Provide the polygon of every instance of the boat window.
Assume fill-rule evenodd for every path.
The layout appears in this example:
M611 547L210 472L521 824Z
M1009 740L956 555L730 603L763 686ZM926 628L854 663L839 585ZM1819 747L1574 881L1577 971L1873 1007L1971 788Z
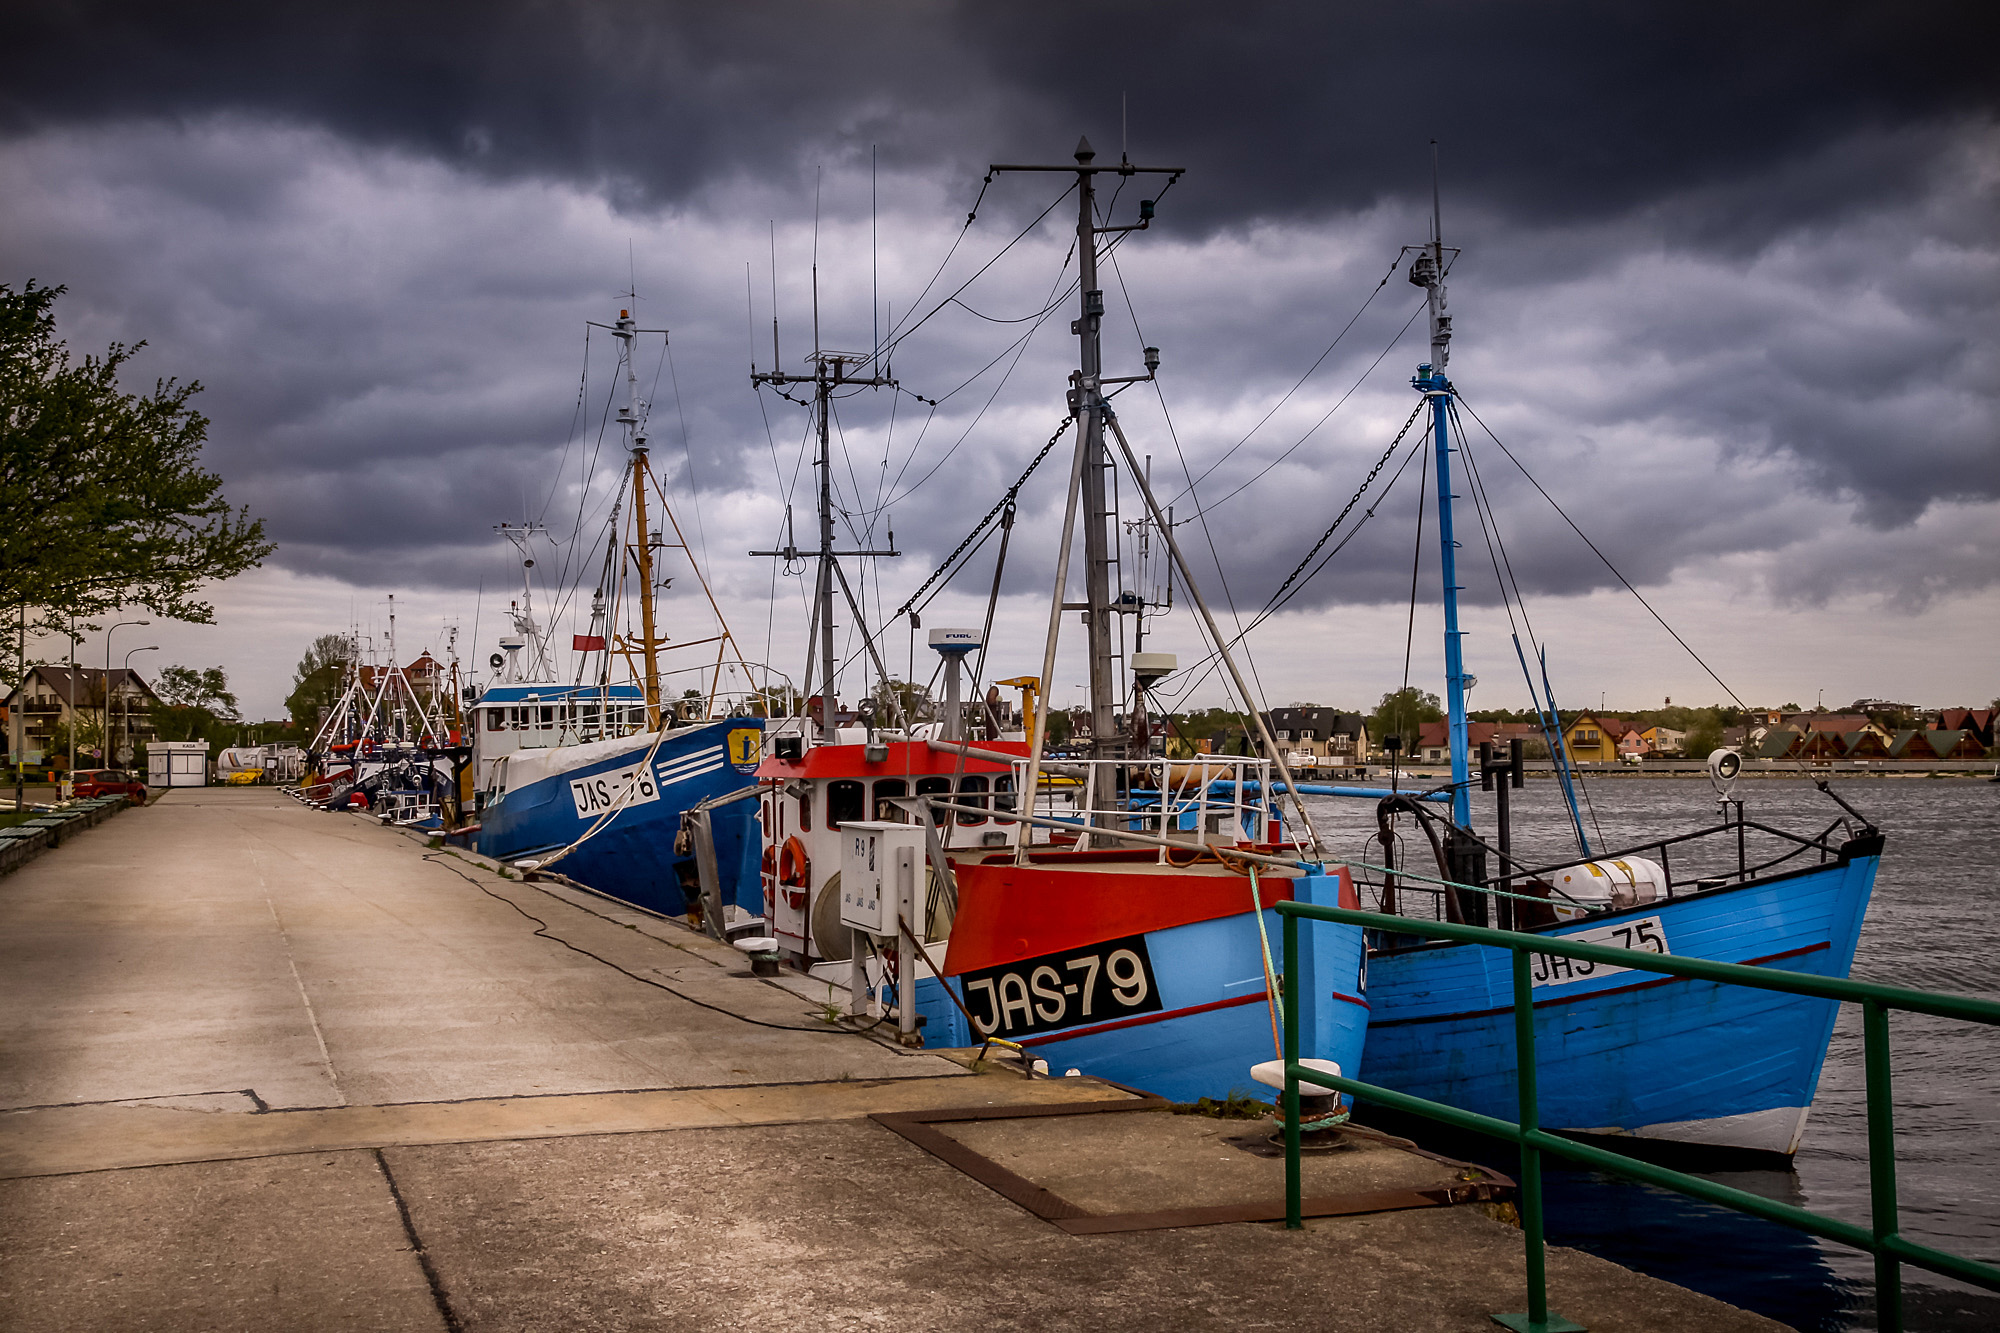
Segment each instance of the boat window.
M502 729L504 709L485 709L486 730L491 731L498 731Z
M892 799L908 796L908 784L902 779L880 779L873 784L874 817L877 821L888 822L892 821L907 822L907 813L903 807L892 803Z
M1017 807L1013 793L1013 777L1004 775L994 778L993 786L992 808L997 811L1013 812Z
M798 817L798 828L800 832L809 832L813 830L812 809L812 793L810 789L797 797Z
M958 804L984 808L987 802L986 791L988 784L986 777L969 774L960 780ZM986 816L965 811L959 811L956 820L962 825L974 825L986 822Z
M926 777L917 780L915 790L918 796L941 796L949 799L952 785L949 777ZM942 825L949 818L949 812L933 810L932 814L933 824Z
M550 727L554 722L556 709L551 706L546 706L540 709L540 727L545 728Z
M844 779L831 782L827 787L827 825L829 829L838 829L843 823L865 819L866 809L866 785L858 780Z

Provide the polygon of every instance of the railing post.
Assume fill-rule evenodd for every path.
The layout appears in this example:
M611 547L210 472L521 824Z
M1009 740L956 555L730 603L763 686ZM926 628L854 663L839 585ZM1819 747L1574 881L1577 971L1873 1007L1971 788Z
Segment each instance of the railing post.
M1901 1260L1881 1246L1899 1233L1888 1012L1879 1000L1863 1000L1864 1054L1866 1082L1872 1230L1877 1246L1874 1258L1878 1329L1883 1333L1901 1333L1903 1326Z
M1283 973L1279 983L1283 1000L1283 1057L1285 1065L1284 1102L1286 1161L1286 1229L1302 1229L1302 1179L1299 1089L1294 1067L1299 1058L1299 1006L1297 993L1299 917L1281 912L1283 920Z
M1526 1316L1495 1315L1495 1321L1520 1333L1580 1333L1583 1327L1549 1311L1546 1290L1546 1271L1540 1150L1524 1139L1539 1128L1532 980L1528 951L1518 946L1511 946L1517 1064L1518 1122L1524 1138L1520 1145L1519 1207L1525 1246L1525 1266L1529 1309Z

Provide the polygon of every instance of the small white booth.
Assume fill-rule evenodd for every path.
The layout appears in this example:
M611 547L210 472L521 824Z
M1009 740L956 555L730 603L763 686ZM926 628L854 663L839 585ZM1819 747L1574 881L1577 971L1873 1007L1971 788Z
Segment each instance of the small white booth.
M154 741L148 745L148 770L147 783L150 788L207 786L209 742L205 741L168 742Z

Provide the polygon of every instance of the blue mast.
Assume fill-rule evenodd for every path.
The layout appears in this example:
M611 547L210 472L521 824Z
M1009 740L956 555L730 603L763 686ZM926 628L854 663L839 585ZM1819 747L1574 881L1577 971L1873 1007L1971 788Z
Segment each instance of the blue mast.
M1453 784L1453 820L1463 828L1471 825L1469 749L1465 703L1466 686L1458 611L1456 561L1457 544L1454 534L1449 410L1453 394L1444 370L1448 362L1452 318L1445 314L1444 262L1433 142L1434 174L1433 236L1412 264L1407 278L1427 291L1431 352L1430 361L1420 365L1411 384L1430 401L1437 482L1437 504L1445 626L1445 684Z

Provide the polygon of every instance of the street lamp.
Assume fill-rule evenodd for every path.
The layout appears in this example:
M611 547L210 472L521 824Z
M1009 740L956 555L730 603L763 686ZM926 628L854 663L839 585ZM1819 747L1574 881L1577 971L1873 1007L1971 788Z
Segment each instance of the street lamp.
M129 703L130 695L128 691L123 697L124 703L121 720L121 744L118 751L122 753L129 745ZM159 650L158 644L129 650L125 656L124 665L129 681L130 675L130 658L138 652ZM117 761L122 768L127 761L119 757Z
M112 652L111 645L112 635L118 627L151 625L149 620L136 620L128 622L117 622L106 631L106 660L104 682L103 718L100 743L103 757L109 757L110 745L110 732L109 719L111 692L111 679L110 675Z

